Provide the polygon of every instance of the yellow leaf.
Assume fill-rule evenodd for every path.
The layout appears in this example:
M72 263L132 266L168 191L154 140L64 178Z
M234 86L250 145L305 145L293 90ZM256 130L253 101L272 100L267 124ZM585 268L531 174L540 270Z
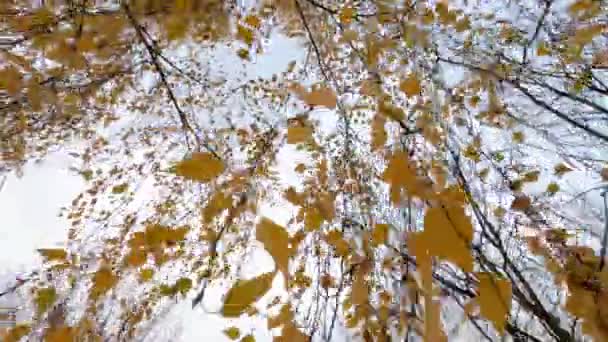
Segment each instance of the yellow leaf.
M66 326L58 326L60 327L51 326L45 331L44 342L61 342L72 341L76 340L76 336L74 328Z
M285 228L266 218L264 218L257 224L256 231L256 239L261 242L272 257L278 270L282 272L286 280L289 274L289 236Z
M419 80L416 74L410 74L408 77L401 81L400 86L400 90L404 92L407 96L411 96L420 95L421 90L421 85Z
M53 261L57 260L61 261L66 259L67 255L67 252L63 249L38 249L37 251L48 261Z
M224 171L225 167L222 161L214 157L211 153L201 152L192 153L192 157L179 162L175 167L175 174L183 177L187 179L206 183L216 178Z
M6 335L2 335L0 332L0 337L3 337L5 342L19 342L24 337L31 331L31 327L29 325L25 324L19 324L9 330Z
M515 143L522 143L524 140L524 136L523 132L519 131L512 133L512 138Z
M551 52L549 46L546 42L540 42L537 47L536 54L537 52L537 56L547 56L551 54Z
M429 185L417 176L416 166L412 163L411 163L407 154L401 151L399 151L393 155L389 161L388 165L383 174L383 180L390 185L391 200L394 204L398 204L401 199L401 194L402 190L407 190L408 194L412 196L419 197L425 196L428 191L433 189Z
M124 193L128 188L128 184L126 183L122 183L124 184L117 185L113 187L111 191L112 191L113 194L119 194Z
M316 203L319 212L322 218L327 221L331 221L335 216L335 211L334 198L331 194L327 193L321 193L318 197Z
M573 170L565 164L564 163L560 163L554 166L554 171L555 175L560 176L564 175L564 174L569 172Z
M257 29L260 27L261 23L261 21L259 17L255 15L249 15L245 17L244 22L248 24L250 26L256 29Z
M56 299L56 292L55 288L51 287L43 288L37 290L35 300L38 315L45 313L48 309L52 307Z
M437 206L427 209L424 219L424 227L423 236L421 240L423 244L422 248L426 248L429 254L451 262L459 266L466 272L471 272L473 268L473 258L470 251L470 245L473 239L473 228L469 218L465 213L464 207L459 204L451 203L446 203L442 206Z
M154 274L154 270L152 269L147 268L141 270L139 276L140 276L140 280L144 282L151 280Z
M245 336L239 341L242 342L255 342L255 337L253 335L249 334Z
M101 266L96 272L93 277L92 283L93 285L91 291L91 296L94 300L98 298L112 288L116 284L118 280L112 271L111 267L105 266Z
M331 88L325 87L320 87L307 94L303 101L312 106L324 106L330 109L336 108L337 103L337 96Z
M372 242L374 246L377 246L383 244L387 241L388 235L388 224L376 224L373 231L372 232Z
M309 336L308 336L303 333L295 326L293 322L288 322L290 323L285 325L282 331L282 340L280 341L293 342L309 342L310 340Z
M310 207L306 208L305 213L304 224L307 231L315 231L319 229L324 220L322 215L319 210L319 208L315 206Z
M552 195L556 193L560 190L560 188L558 184L554 182L550 182L552 183L549 183L546 190L548 193Z
M233 326L224 330L223 333L227 336L232 340L237 340L240 336L240 332L239 328Z
M344 7L340 12L339 17L342 24L347 25L351 23L352 22L352 18L355 16L356 12L354 8L350 7Z
M287 138L287 144L295 144L308 141L312 138L313 130L311 127L305 126L300 127L288 127Z
M479 280L479 294L478 301L480 308L480 314L486 319L493 322L495 328L502 334L504 333L507 319L510 312L512 291L510 282L507 280L498 278L492 274L486 273L478 273L477 276Z
M240 48L242 49L237 50L237 54L240 58L245 60L249 60L250 54L249 55L249 50L244 48Z
M268 322L268 329L271 329L290 323L293 318L293 312L292 312L289 304L284 304L281 308L278 315L273 317L269 317Z
M540 175L540 171L536 170L535 171L531 171L526 173L523 177L523 181L526 182L534 182L538 181L539 175Z
M386 121L383 115L376 114L373 119L371 127L371 145L373 152L383 147L387 140L387 134L385 128L385 123Z
M253 43L254 39L254 31L244 26L239 24L238 26L237 24L237 36L240 40L244 41L247 45L251 45Z
M343 234L339 231L329 231L325 237L325 241L331 245L336 249L336 253L341 256L345 257L350 254L350 247L348 243L343 238Z
M220 214L226 209L230 208L232 204L232 197L224 192L218 190L212 197L202 211L203 221L205 223L211 223L214 218Z
M356 305L362 305L368 302L369 289L365 280L365 273L361 271L361 268L359 267L356 272L354 278L352 286L352 303Z
M246 280L239 280L226 294L221 313L225 317L238 317L247 310L249 306L253 304L263 296L270 290L275 273L266 273L254 278Z
M522 194L516 196L511 205L511 208L515 210L525 211L526 209L530 207L531 203L531 199L527 196Z

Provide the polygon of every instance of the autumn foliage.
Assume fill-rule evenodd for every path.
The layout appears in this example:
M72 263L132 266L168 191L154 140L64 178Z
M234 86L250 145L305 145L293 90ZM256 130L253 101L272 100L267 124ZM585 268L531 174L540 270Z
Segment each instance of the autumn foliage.
M20 172L26 162L45 158L50 151L76 143L77 172L88 186L63 213L71 224L66 248L39 249L45 263L17 290L25 293L33 313L31 321L5 333L4 340L99 341L155 340L153 328L177 300L191 300L192 307L236 321L244 316L264 317L276 341L337 340L338 325L350 339L370 341L405 340L445 341L455 338L500 340L502 336L535 341L608 340L608 275L601 252L579 238L580 231L599 236L604 232L601 213L580 213L568 206L580 198L562 189L575 177L608 181L605 157L608 84L608 21L606 5L600 1L578 0L564 3L550 0L511 1L261 0L245 5L237 1L80 1L33 5L31 0L1 2L3 39L0 43L0 172ZM296 40L303 57L270 77L249 77L245 71L266 55L267 40ZM263 250L273 260L273 267L243 278L239 268L254 250ZM254 342L254 334L233 323L222 332L231 340ZM208 287L226 286L221 307L209 309L206 299ZM299 180L293 184L282 178L292 155L305 156L287 167ZM284 222L269 216L268 206L289 216ZM237 69L232 79L216 70ZM212 57L220 51L231 56Z

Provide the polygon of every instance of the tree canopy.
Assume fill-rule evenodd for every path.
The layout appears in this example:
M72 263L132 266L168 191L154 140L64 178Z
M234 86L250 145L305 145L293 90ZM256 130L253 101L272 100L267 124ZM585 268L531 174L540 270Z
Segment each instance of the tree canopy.
M73 170L86 180L86 188L63 213L70 223L66 248L39 249L46 262L10 291L22 291L31 307L32 320L5 333L5 340L82 341L156 340L153 332L176 301L191 300L193 310L203 310L234 320L244 316L263 317L276 341L337 340L336 330L346 331L349 339L372 341L404 340L444 341L461 335L473 340L511 338L515 341L608 340L608 271L605 266L604 203L599 194L608 178L608 3L594 0L227 0L82 0L48 1L14 0L0 2L0 173L20 172L27 161L44 159L50 151L69 147L81 166ZM240 267L258 250L271 257L274 267L243 278ZM206 289L226 285L220 308L207 306ZM269 75L258 63L272 52L285 68ZM231 340L254 341L254 334L235 325L224 331Z

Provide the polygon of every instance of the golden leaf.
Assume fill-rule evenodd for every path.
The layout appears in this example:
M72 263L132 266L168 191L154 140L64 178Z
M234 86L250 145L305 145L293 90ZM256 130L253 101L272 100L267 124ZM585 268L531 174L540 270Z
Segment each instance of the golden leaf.
M147 254L145 250L140 248L138 248L131 250L131 251L126 257L126 263L128 266L135 267L140 266L146 263L147 259Z
M383 174L383 180L390 185L391 200L394 204L398 204L401 199L401 191L406 189L409 195L417 197L424 197L432 187L425 181L417 177L416 168L414 164L410 162L409 158L406 153L400 151L395 153L389 161L388 165Z
M249 334L245 336L239 341L242 342L255 342L255 337L251 334Z
M56 292L55 288L51 287L43 288L37 290L35 300L37 312L38 315L42 315L44 313L50 308L51 308L54 303L56 299Z
M194 152L191 158L179 162L175 167L175 174L184 178L205 183L210 181L216 178L224 171L225 167L222 161L214 157L211 153L201 152Z
M400 86L400 90L404 92L407 96L413 96L420 95L422 89L421 86L420 82L416 74L410 74L408 77L401 81Z
M238 317L247 310L249 306L253 304L263 296L270 290L275 273L266 273L254 278L246 280L239 280L226 294L221 313L225 317Z
M312 138L313 130L310 126L304 126L302 127L288 127L287 138L287 144L295 144L309 141Z
M388 228L389 228L388 224L376 224L372 232L372 242L374 246L377 246L386 243L386 242L388 238Z
M315 231L319 229L324 220L322 214L317 206L306 207L305 213L304 224L307 231Z
M552 195L556 193L560 190L560 187L557 183L553 182L552 182L547 185L547 190L546 188L547 193L551 194Z
M328 232L325 236L325 241L331 245L336 249L336 254L345 257L350 254L350 247L347 241L344 240L342 232L336 230Z
M536 52L537 56L547 56L551 54L550 48L548 44L545 42L540 42L537 46Z
M337 96L331 88L325 87L320 87L308 93L304 100L308 104L312 106L324 106L330 109L336 108L337 102Z
M282 339L279 341L292 342L309 342L310 340L309 336L308 336L303 333L295 326L293 322L289 322L289 323L285 325L282 331Z
M351 295L352 299L352 303L356 305L362 305L367 303L368 301L369 290L367 284L365 280L365 273L362 272L360 267L355 274L352 286L352 291Z
M526 173L523 177L523 181L526 182L534 182L538 181L540 173L540 171L536 170L535 171L531 171Z
M259 17L255 15L249 15L245 17L244 22L250 26L256 29L259 29L261 24L261 21Z
M45 331L44 342L61 342L74 341L76 340L76 336L74 328L66 326L55 327L51 326Z
M473 228L469 218L465 213L464 208L458 204L451 203L440 207L432 207L427 210L424 219L424 228L423 235L419 241L423 245L416 247L426 249L431 256L435 256L453 263L459 266L466 272L471 272L473 268L473 258L470 251L470 247L473 237Z
M149 268L145 268L147 269L142 269L139 274L140 280L144 282L151 280L154 274L154 270Z
M57 260L60 261L65 260L67 256L67 252L63 249L40 249L36 250L47 260L45 261L53 261Z
M293 318L293 312L292 312L289 304L284 304L281 308L277 316L271 317L269 317L268 322L268 329L271 329L290 323Z
M511 283L507 280L498 278L490 273L478 273L477 277L479 280L479 292L478 301L480 309L480 314L486 319L493 322L495 328L502 334L504 333L507 319L510 312L512 291L511 288Z
M262 218L256 227L256 239L261 242L272 257L278 270L283 273L286 281L287 281L289 273L289 236L285 228L266 218Z
M554 166L554 171L555 175L560 176L564 175L566 173L573 171L572 169L565 164L564 163L560 163Z
M345 7L340 11L339 18L341 23L345 25L347 25L351 23L352 22L352 18L356 15L356 12L354 8L350 7Z
M30 326L26 324L19 324L9 330L6 335L4 335L0 333L0 337L4 338L4 342L18 342L22 340L22 338L29 334L31 330Z
M205 223L211 223L213 219L224 211L232 206L232 197L224 192L218 190L212 197L202 211L203 221Z
M512 138L515 143L522 143L524 140L524 133L520 131L519 131L512 133Z
M531 200L528 196L521 194L518 195L517 194L511 205L511 209L517 210L524 211L531 206Z
M91 292L91 296L94 300L98 298L112 288L116 284L118 280L112 271L110 267L106 266L101 266L96 272L93 277L92 284Z
M384 116L380 115L381 114L376 114L373 119L371 127L371 137L372 135L371 142L372 150L375 151L383 147L387 140L387 134L385 128L385 124L386 120L385 120Z
M223 330L223 333L231 340L237 340L240 336L240 332L239 328L233 326Z
M329 193L323 193L318 196L316 203L319 212L322 218L327 221L331 221L335 217L335 213L334 196ZM318 177L321 178L323 177Z

